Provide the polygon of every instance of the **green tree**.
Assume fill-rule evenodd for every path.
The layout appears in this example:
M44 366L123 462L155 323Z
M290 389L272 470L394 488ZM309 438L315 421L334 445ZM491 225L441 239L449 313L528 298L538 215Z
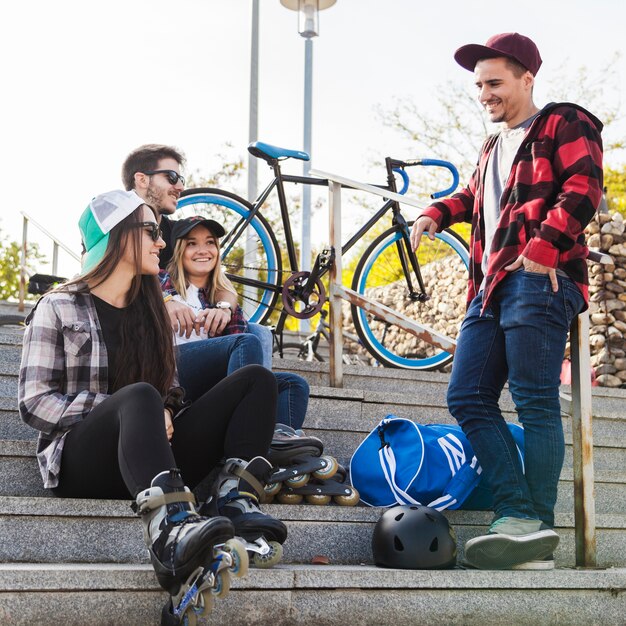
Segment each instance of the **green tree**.
M21 252L21 246L18 242L9 240L8 237L0 235L0 300L17 299L19 295ZM26 263L26 270L27 274L31 274L35 272L36 266L42 262L46 257L40 253L37 244L30 244L27 252ZM33 299L36 297L26 294L27 299Z
M607 203L610 212L617 211L626 217L626 165L616 168L606 167L604 180L606 188Z

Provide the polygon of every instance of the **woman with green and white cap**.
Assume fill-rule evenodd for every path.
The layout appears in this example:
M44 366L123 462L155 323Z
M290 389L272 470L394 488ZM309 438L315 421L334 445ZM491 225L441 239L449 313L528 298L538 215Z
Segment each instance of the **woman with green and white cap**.
M247 555L241 544L231 541L235 530L231 521L223 517L203 517L197 514L191 489L201 482L225 456L251 461L267 452L274 428L276 384L271 373L260 366L248 366L225 379L191 405L184 401L184 391L178 386L171 330L157 277L159 252L164 246L154 212L134 191L113 191L94 197L79 221L85 251L81 275L42 297L27 320L19 381L19 410L23 420L39 431L37 455L44 486L59 496L73 498L135 498L135 508L142 516L145 539L159 582L173 597L164 610L164 619L181 619L185 611L206 612L212 595L201 591L208 588L222 595L228 587L228 568L241 575L247 569ZM287 528L278 520L273 520L283 543ZM244 472L239 481L259 482L257 475ZM186 593L196 583L199 593Z

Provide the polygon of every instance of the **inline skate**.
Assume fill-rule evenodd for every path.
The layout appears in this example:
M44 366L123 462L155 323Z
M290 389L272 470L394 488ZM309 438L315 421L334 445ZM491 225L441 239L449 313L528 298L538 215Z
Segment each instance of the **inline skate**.
M277 501L282 504L300 504L304 499L307 503L317 505L327 505L332 501L341 506L355 506L360 501L360 496L357 490L347 481L347 471L342 465L338 465L337 471L331 479L321 480L313 475L304 486L295 487L285 484L276 497Z
M296 430L284 424L277 424L271 444L268 457L274 468L269 478L265 490L269 497L275 496L284 488L298 488L303 487L312 480L322 482L330 480L336 473L339 466L335 458L323 454L324 446L319 438L312 436L308 436L301 430Z
M243 545L234 538L234 528L232 522L224 517L207 518L199 515L194 508L195 497L184 484L178 469L172 469L160 473L153 479L149 488L142 491L137 495L134 508L142 518L145 542L159 583L172 597L162 609L161 624L174 626L179 624L194 625L199 617L208 615L212 608L214 597L225 597L230 590L230 573L239 578L247 573L248 565L248 556Z
M226 460L214 485L213 495L200 511L228 517L234 526L235 534L251 556L252 565L262 568L270 568L281 560L283 552L282 546L287 536L287 528L283 522L264 513L259 509L258 504L266 500L264 486L272 466L265 458L258 456L248 462L235 458Z

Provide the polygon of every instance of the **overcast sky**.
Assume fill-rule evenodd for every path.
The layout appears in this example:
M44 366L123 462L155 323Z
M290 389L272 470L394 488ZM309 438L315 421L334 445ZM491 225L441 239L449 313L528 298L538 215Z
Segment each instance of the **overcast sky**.
M77 219L92 196L120 186L120 165L128 152L143 143L156 142L176 145L187 154L189 171L214 172L219 164L218 153L247 156L250 48L251 0L108 0L104 3L73 0L22 0L2 4L0 26L3 89L0 104L1 169L5 176L0 228L14 239L21 238L20 210L26 211L74 249L78 247ZM544 60L535 88L537 105L545 104L541 85L554 78L564 61L571 67L589 66L591 74L625 46L626 3L621 0L530 0L517 4L469 0L430 2L419 0L341 0L320 15L321 33L314 43L313 167L363 180L372 178L371 163L378 157L438 156L406 153L409 147L379 121L375 105L390 107L398 97L410 97L426 110L433 105L434 91L448 80L472 81L472 74L461 69L451 57L456 48L467 43L481 43L497 32L518 31L535 39ZM297 33L297 16L275 0L261 0L259 139L280 146L302 149L302 122L304 41ZM621 56L617 89L625 96L626 56ZM259 169L259 184L270 178L264 164ZM300 162L287 170L301 172Z

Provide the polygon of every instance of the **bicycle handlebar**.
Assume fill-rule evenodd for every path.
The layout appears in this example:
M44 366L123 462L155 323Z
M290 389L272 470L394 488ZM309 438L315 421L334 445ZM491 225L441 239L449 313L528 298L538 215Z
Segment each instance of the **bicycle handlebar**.
M453 192L459 184L459 176L457 168L451 163L445 160L433 159L419 159L403 161L392 159L391 163L394 168L393 172L399 170L397 169L414 166L429 166L442 167L448 169L452 175L453 179L452 185L447 189L431 194L431 199L436 199L447 195ZM406 187L408 187L408 175L406 179L401 173ZM407 189L402 189L404 190L398 193L405 193Z
M399 195L404 195L408 189L409 185L409 177L407 173L403 169L399 168L393 168L392 172L399 174L403 180L403 188L396 193L401 194Z

